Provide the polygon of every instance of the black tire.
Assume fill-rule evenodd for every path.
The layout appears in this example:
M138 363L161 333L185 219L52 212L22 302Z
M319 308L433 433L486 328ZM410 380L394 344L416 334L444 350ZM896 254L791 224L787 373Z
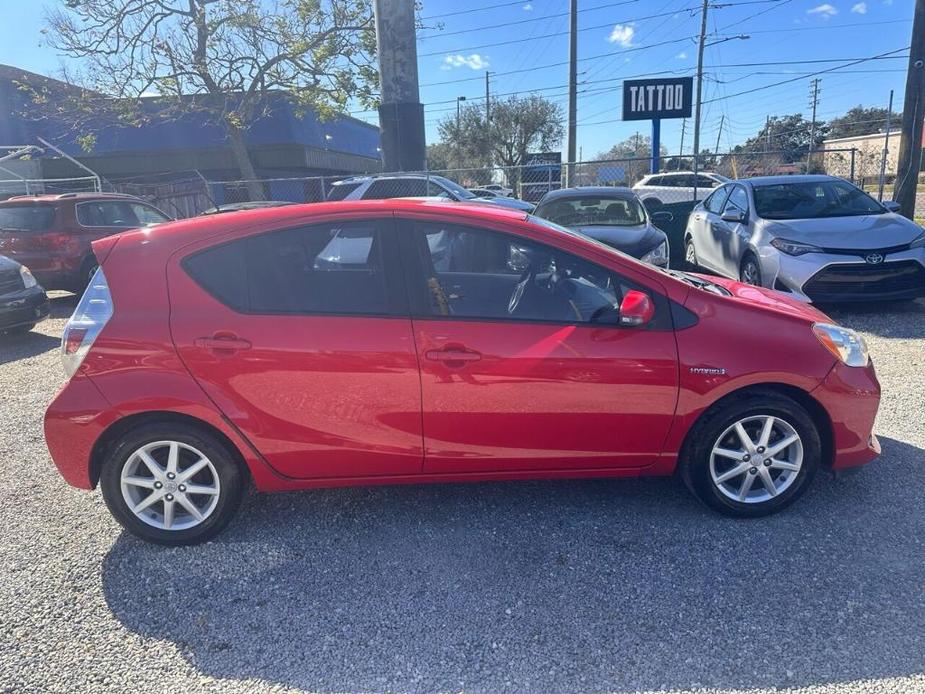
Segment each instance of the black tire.
M127 432L110 447L101 471L100 486L106 504L115 519L127 530L141 539L158 544L172 546L197 544L211 539L227 526L239 506L245 483L245 476L235 457L225 444L206 429L179 422L162 422L142 425ZM208 458L217 473L220 491L216 505L201 523L190 528L171 530L155 527L137 517L129 507L123 495L121 485L121 471L135 452L147 444L159 441L175 441L195 448ZM153 507L164 502L154 502Z
M21 325L5 329L0 329L0 333L11 335L15 335L24 334L30 332L36 325L36 323Z
M684 248L685 252L684 265L685 269L693 271L697 270L699 266L697 260L696 252L692 237L688 236L685 240L685 244Z
M800 404L788 397L774 392L754 392L726 399L706 412L694 426L688 436L682 451L679 469L682 479L694 495L713 510L728 516L750 518L770 515L783 509L798 499L810 485L821 463L822 448L818 429L809 414ZM770 415L786 422L799 435L803 448L802 464L791 484L777 495L764 501L742 502L729 498L714 484L710 469L713 448L725 431L743 418Z
M744 256L740 269L740 281L749 284L756 286L762 286L762 277L760 264L754 254L750 252Z

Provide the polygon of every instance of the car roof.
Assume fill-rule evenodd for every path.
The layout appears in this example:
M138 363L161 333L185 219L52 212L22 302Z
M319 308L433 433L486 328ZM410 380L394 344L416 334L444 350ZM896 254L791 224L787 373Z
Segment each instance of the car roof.
M133 195L117 193L85 192L78 192L74 193L49 194L31 195L25 195L13 196L0 203L13 202L19 203L26 202L53 202L65 200L75 200L82 201L93 200L124 199L142 201L141 199Z
M842 180L833 176L817 174L805 174L801 175L788 175L762 176L739 179L739 182L760 186L765 185L773 185L787 183L807 183L838 180Z
M208 237L216 233L232 232L251 227L284 227L288 224L312 224L313 218L331 214L376 213L386 216L402 212L437 212L472 221L484 220L513 221L521 222L527 219L527 213L521 210L471 201L462 202L448 201L442 198L390 198L378 200L334 201L290 205L237 211L233 214L214 214L195 217L128 232L120 236L125 239L142 239L152 242L162 240L178 247L186 242Z
M590 197L601 196L636 198L635 192L631 189L627 187L587 186L578 186L578 187L558 189L548 192L540 202L544 203L565 197L572 198L586 196Z
M372 174L349 177L332 183L331 186L360 183L373 180L417 179L426 179L445 178L433 173L399 173L395 174Z

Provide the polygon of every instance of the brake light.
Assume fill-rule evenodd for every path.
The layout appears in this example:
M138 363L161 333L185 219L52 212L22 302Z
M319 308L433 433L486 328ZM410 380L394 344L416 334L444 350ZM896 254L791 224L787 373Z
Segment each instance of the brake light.
M102 268L98 268L64 329L61 350L62 364L67 375L72 376L79 368L97 337L113 314L113 304L107 281Z
M44 233L27 240L27 243L35 250L62 251L74 250L79 246L79 242L71 234L65 233Z

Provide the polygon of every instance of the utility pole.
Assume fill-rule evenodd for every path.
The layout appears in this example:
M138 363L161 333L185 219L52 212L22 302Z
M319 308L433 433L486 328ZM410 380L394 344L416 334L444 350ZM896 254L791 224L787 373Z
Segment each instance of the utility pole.
M886 121L886 128L884 140L879 177L878 197L878 201L882 201L884 192L885 180L885 169L889 151L889 143L894 91L890 91L888 110Z
M894 190L894 200L901 205L900 213L911 219L915 216L917 181L921 163L923 117L925 109L925 0L916 0L912 32L910 57L908 67L904 101L897 177Z
M811 80L811 104L812 113L810 137L808 151L806 169L806 173L810 173L811 165L811 159L815 142L816 122L816 117L819 98L819 87L821 80L818 78Z
M686 117L682 121L682 126L678 159L677 171L681 170L685 136L686 124Z
M490 75L489 71L485 71L485 92L486 114L486 127L490 122Z
M771 124L770 126L771 119L770 115L767 115L766 120L766 128L765 126L766 133L766 149L769 153L771 150L771 146L772 142L771 135Z
M722 114L718 132L717 135L716 145L714 149L714 160L718 157L719 150L721 137L724 124L725 114Z
M694 177L693 200L697 201L697 174L699 170L699 162L698 157L700 146L701 108L703 72L703 60L706 38L709 0L703 0L701 18L701 26L698 45L697 73L696 78L697 82L695 104L693 143L693 167Z
M568 117L568 127L567 176L566 185L571 186L573 174L573 163L576 159L577 137L577 42L578 38L577 27L578 18L577 5L577 0L570 0L570 19L569 68Z
M462 168L462 157L461 150L462 146L461 127L461 118L460 120L461 113L460 106L461 102L466 100L466 96L458 96L456 100L457 111L456 118L456 168L458 169Z
M426 150L423 106L420 101L417 60L414 0L375 0L375 24L379 65L381 102L379 107L380 131L383 167L387 171L422 171L425 167Z

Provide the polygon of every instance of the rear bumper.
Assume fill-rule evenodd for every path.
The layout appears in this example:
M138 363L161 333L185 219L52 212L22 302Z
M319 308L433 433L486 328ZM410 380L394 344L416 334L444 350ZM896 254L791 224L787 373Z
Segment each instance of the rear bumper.
M89 378L78 374L65 384L47 409L44 420L45 439L53 461L67 483L77 488L92 489L96 483L90 469L91 454L95 443L103 432L119 417Z
M832 469L836 471L863 465L872 461L880 455L880 444L872 430L879 405L881 392L872 364L865 368L848 367L838 362L823 382L811 393L829 414L832 427L832 446L833 450Z
M17 292L0 296L0 330L5 330L37 323L47 318L50 312L50 304L44 290L41 286L37 286Z

